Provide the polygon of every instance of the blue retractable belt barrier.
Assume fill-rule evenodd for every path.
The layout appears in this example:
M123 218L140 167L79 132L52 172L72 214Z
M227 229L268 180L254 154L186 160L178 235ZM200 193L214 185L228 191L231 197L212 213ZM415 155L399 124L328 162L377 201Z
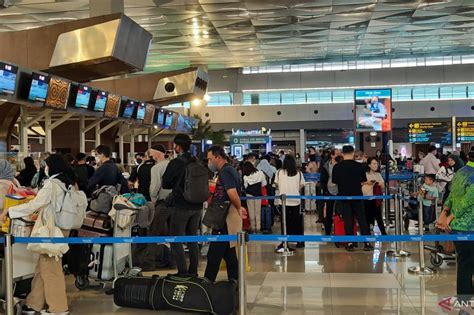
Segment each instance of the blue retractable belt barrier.
M360 200L381 200L394 199L394 195L390 195L368 196L305 196L287 195L285 199L291 199L314 200L345 200L349 201ZM266 199L268 200L281 199L282 196L254 196L250 197L241 197L241 200L259 200Z
M320 174L318 173L304 173L303 175L306 182L316 182L320 181Z
M429 241L474 241L474 234L452 234L422 235L395 235L341 236L311 235L269 235L249 234L249 242L280 242L284 241L297 242L412 242ZM13 238L15 243L57 243L80 244L107 244L132 243L136 244L141 243L175 243L198 242L233 242L237 241L237 235L214 235L210 236L198 236L142 237L135 237L127 238L123 237L75 238L42 238L20 237Z
M407 181L410 181L414 179L414 177L413 173L404 174L400 173L401 174L390 174L389 176L389 180Z

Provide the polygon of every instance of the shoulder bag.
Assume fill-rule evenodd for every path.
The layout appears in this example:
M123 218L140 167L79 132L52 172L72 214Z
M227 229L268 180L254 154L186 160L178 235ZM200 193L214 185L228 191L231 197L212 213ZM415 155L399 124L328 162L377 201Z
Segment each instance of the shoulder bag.
M224 201L220 199L215 198L215 191L212 195L212 198L203 218L202 223L206 226L214 230L214 231L218 231L224 229L226 221L230 206L230 203Z

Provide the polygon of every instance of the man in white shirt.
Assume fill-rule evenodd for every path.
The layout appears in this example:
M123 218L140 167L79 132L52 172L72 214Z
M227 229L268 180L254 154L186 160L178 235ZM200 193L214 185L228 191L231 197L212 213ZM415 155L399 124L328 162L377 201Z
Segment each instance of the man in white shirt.
M437 148L433 145L429 147L429 149L428 154L421 160L420 164L424 166L424 172L425 174L429 174L436 175L437 174L439 169L440 169L440 161L436 156L437 152Z
M151 170L151 176L150 193L151 201L155 203L155 218L150 229L151 234L156 235L167 235L167 230L169 215L165 200L171 192L171 190L162 189L162 178L170 161L165 158L166 149L162 145L158 144L149 149L149 153L156 163Z

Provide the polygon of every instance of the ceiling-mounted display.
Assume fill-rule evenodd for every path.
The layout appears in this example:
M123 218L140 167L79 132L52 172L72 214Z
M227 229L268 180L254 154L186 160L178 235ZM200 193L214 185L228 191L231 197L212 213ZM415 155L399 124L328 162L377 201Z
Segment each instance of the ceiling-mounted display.
M145 115L143 121L144 124L151 125L153 124L153 120L155 113L155 106L151 104L146 104Z
M146 108L146 104L144 103L140 103L137 105L136 118L138 120L143 120L145 118Z
M382 132L390 132L392 129L392 102L391 89L363 89L354 91L354 108L355 130L358 132L369 132L373 131Z
M451 122L447 121L439 122L423 122L417 121L408 123L409 142L414 143L437 143L441 144L448 145L452 144L452 126Z
M95 102L93 108L94 111L99 112L104 112L105 110L106 105L108 96L108 92L102 91L98 91L96 96L95 98Z
M165 125L165 120L167 111L164 111L166 110L160 108L155 111L155 119L154 123L160 126L164 127Z
M75 102L75 107L78 108L88 109L91 99L91 88L87 86L83 85L79 85L77 94Z
M166 114L165 121L165 128L170 129L176 129L174 128L175 124L175 113L171 112L167 112Z
M14 94L16 90L16 86L18 67L8 64L0 62L0 94Z
M107 103L106 103L104 116L108 118L118 118L119 111L120 107L121 98L120 96L115 94L109 93L107 99Z
M123 107L122 112L123 110L121 117L123 118L130 119L133 117L136 110L137 104L137 102L132 100L128 100L123 103Z
M50 78L46 75L35 73L32 74L32 79L28 97L28 100L34 102L45 102L47 97Z

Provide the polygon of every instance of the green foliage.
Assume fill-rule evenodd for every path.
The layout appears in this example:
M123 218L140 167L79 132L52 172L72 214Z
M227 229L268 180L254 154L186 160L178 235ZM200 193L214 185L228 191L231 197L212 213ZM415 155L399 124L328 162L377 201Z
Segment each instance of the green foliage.
M197 128L194 130L193 135L193 139L195 140L199 140L208 139L213 141L213 144L219 145L223 145L225 141L225 132L223 129L215 131L212 129L211 122L209 119L205 121L202 120L198 115L194 115L194 118L199 120Z

